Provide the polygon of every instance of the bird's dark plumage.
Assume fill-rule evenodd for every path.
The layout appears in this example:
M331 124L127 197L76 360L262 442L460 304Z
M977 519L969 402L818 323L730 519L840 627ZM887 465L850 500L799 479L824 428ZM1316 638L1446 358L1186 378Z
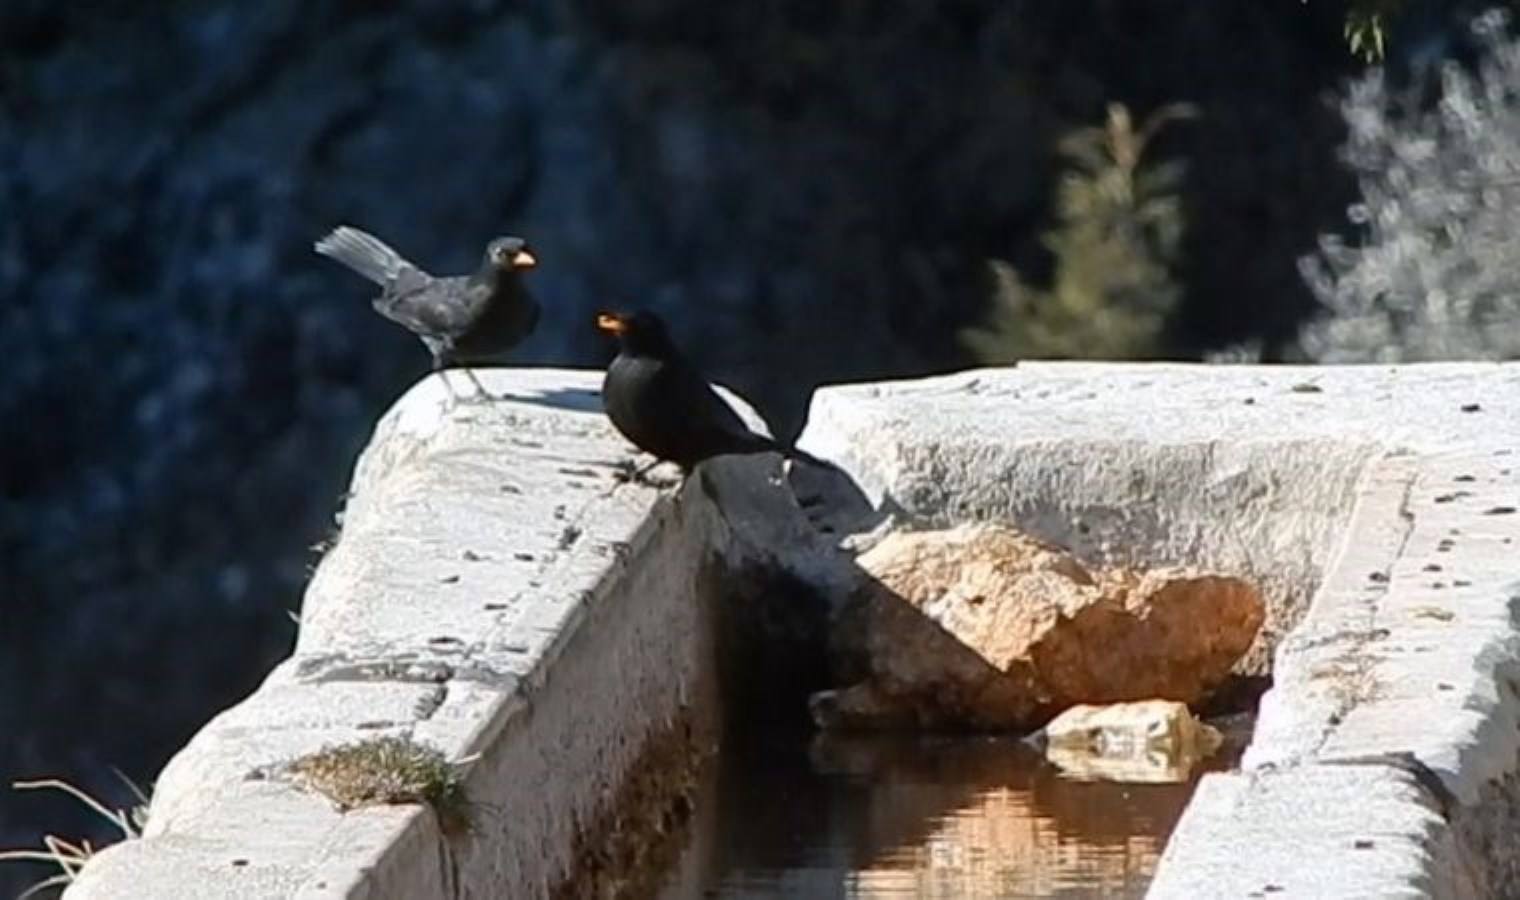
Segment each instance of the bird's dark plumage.
M537 264L522 238L500 237L490 242L478 272L468 276L434 277L413 264L372 234L342 225L315 244L315 251L338 261L381 287L381 292L372 303L377 312L416 334L429 349L435 369L486 361L520 343L534 330L539 317L539 306L522 282L521 273Z
M652 313L642 311L631 314L603 313L597 317L598 328L619 338L620 350L609 366L602 388L603 407L615 428L634 445L662 460L676 463L688 472L698 463L713 456L771 451L821 464L811 456L751 430L688 361L670 339L662 321Z

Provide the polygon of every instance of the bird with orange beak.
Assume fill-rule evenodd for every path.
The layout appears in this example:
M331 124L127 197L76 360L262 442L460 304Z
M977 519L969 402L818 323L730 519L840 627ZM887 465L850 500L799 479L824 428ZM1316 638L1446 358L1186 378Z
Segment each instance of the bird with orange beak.
M688 473L701 461L720 455L774 452L826 466L809 455L749 429L737 412L716 392L671 340L662 320L652 312L640 311L631 313L603 312L596 317L597 329L618 339L619 351L608 368L602 387L603 408L616 429L634 445L662 461L674 462Z

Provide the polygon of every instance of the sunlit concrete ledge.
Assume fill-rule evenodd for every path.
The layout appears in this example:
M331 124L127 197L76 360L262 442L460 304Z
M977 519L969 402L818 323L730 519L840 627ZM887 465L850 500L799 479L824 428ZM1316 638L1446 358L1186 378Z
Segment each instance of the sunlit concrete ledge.
M858 386L819 395L805 447L845 460L876 502L910 520L943 524L967 518L1007 518L1100 561L1193 563L1250 577L1264 586L1272 605L1267 632L1251 667L1274 657L1274 681L1241 773L1207 776L1169 843L1149 896L1160 898L1498 896L1520 895L1513 835L1520 832L1520 704L1520 365L1450 364L1397 367L1216 367L1157 365L1026 364L1013 371L967 373L908 384Z
M576 841L596 843L613 804L632 779L660 780L645 752L657 745L699 755L712 747L717 717L707 597L723 565L741 565L750 551L730 523L747 511L785 527L795 507L763 508L785 491L742 488L767 485L776 457L725 460L707 475L726 485L731 508L719 514L708 489L667 493L614 479L615 465L635 456L600 414L598 372L499 370L480 373L489 389L517 399L447 408L439 380L423 380L382 419L356 467L340 538L320 564L306 594L295 650L250 697L215 718L171 761L155 784L146 833L98 854L67 893L70 898L346 898L541 897L578 891L569 881L586 873ZM327 799L292 785L281 770L291 759L319 749L387 734L407 735L461 762L474 812L474 835L446 839L433 813L418 806L371 807L340 813Z
M1015 522L1098 563L1190 563L1253 578L1272 602L1265 636L1243 667L1276 674L1244 772L1207 778L1169 845L1152 892L1156 897L1507 896L1520 885L1509 867L1518 748L1515 679L1520 487L1520 366L1481 365L1339 368L1031 364L918 381L825 389L816 396L802 446L841 462L881 511L918 526L994 518ZM596 410L599 374L511 370L486 373L486 384L519 400L441 413L442 389L429 379L387 414L358 465L343 533L309 587L296 651L252 697L212 721L169 765L156 786L147 835L99 854L68 894L71 898L544 896L575 875L577 836L604 814L650 743L680 722L700 733L714 720L705 598L719 569L806 543L796 509L767 487L774 457L721 461L707 481L667 495L613 481L611 470L628 453ZM411 806L340 813L274 774L282 762L319 747L389 732L407 733L466 763L468 790L489 808L472 840L444 840L430 814Z

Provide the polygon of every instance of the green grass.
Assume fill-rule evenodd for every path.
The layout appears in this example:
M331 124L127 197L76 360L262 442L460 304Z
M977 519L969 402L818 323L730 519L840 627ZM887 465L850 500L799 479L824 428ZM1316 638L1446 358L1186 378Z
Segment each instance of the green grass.
M448 761L441 752L405 737L387 736L325 749L290 762L289 769L298 782L326 796L341 810L377 805L425 803L434 810L445 834L467 833L472 829L471 804L466 796L458 766Z

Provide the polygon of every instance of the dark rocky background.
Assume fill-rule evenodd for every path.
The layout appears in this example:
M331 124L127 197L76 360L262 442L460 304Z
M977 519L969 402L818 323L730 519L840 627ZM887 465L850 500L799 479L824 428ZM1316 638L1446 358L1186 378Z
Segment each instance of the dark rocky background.
M1341 3L1092 0L791 0L721 5L700 0L540 0L172 2L4 0L0 13L0 599L0 777L62 775L118 804L130 798L107 768L115 765L147 786L169 753L213 713L250 690L292 641L291 611L371 423L427 366L421 346L368 311L369 286L310 251L311 241L337 222L362 224L436 272L473 267L487 237L509 230L529 236L542 262L532 281L547 317L515 362L596 365L604 358L588 317L600 305L647 305L664 312L712 375L753 398L783 434L798 430L810 389L821 382L917 374L973 364L956 335L986 314L989 258L1010 260L1036 282L1051 266L1039 236L1049 226L1061 135L1097 123L1114 100L1140 113L1177 100L1195 104L1200 118L1167 132L1161 150L1186 162L1180 306L1167 322L1164 354L1187 358L1244 338L1282 344L1313 305L1294 261L1341 220L1352 186L1334 159L1342 128L1328 97L1360 64L1345 50ZM99 830L63 797L0 795L0 846L34 845L41 829Z

